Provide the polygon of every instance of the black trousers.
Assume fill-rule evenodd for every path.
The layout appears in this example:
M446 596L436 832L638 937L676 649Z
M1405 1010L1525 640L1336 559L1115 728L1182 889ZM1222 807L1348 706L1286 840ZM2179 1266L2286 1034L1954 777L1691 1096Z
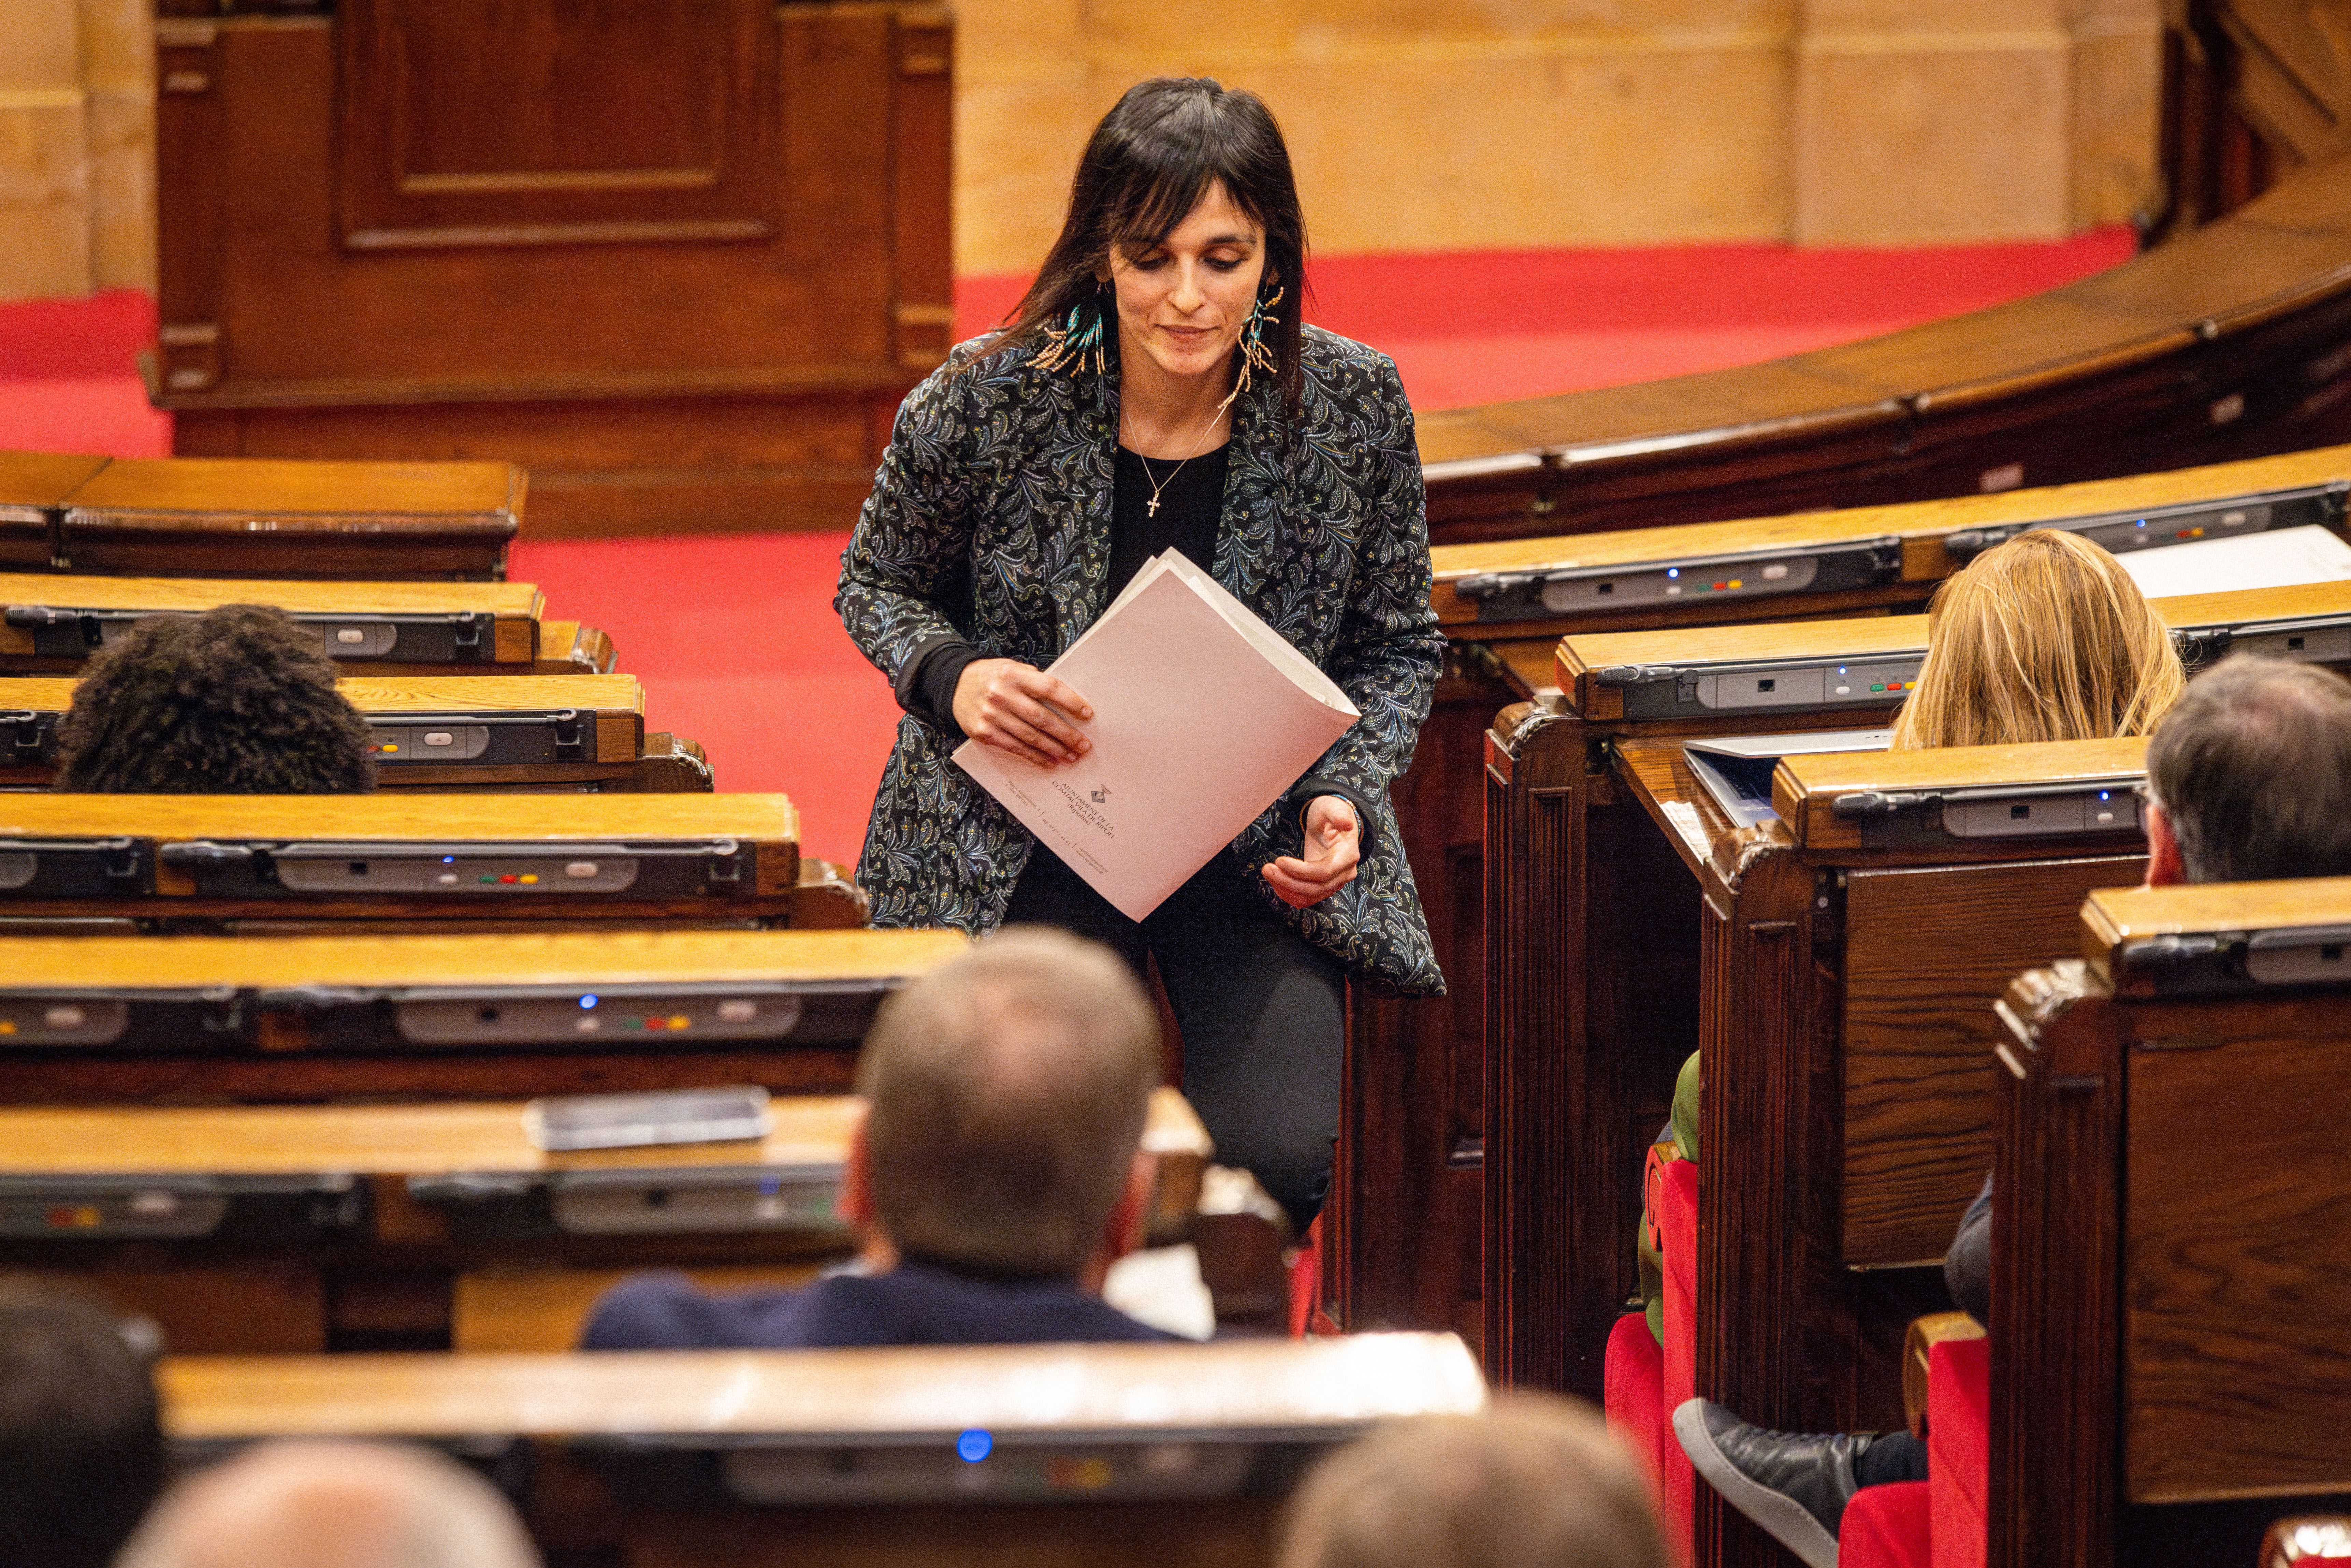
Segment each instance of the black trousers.
M1221 853L1141 923L1126 918L1040 844L1016 886L1006 922L1055 925L1112 946L1147 984L1146 959L1155 957L1183 1039L1183 1090L1216 1142L1217 1163L1249 1169L1288 1212L1301 1233L1319 1211L1328 1188L1338 1122L1344 1024L1344 975L1339 963L1294 935L1244 882L1245 873Z

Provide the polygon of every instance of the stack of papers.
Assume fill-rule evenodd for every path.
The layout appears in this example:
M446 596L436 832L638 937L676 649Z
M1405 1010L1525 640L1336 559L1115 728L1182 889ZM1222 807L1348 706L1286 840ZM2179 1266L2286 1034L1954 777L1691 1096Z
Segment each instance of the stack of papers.
M1777 817L1771 800L1771 779L1782 757L1886 750L1890 745L1890 729L1823 731L1694 739L1685 743L1684 754L1693 774L1737 825L1747 828Z
M1294 784L1360 715L1353 704L1321 670L1201 570L1172 549L1148 562L1089 629L1049 669L1087 699L1096 716L1080 727L1093 744L1080 760L1048 769L972 740L957 747L953 759L1113 905L1139 922Z
M2147 598L2153 599L2351 580L2351 547L2326 528L2309 526L2283 530L2124 551L2116 558Z

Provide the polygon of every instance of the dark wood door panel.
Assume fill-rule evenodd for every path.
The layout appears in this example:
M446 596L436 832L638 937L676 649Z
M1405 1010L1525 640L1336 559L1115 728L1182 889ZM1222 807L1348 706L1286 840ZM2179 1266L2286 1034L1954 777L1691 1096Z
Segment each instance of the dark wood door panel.
M342 243L356 249L457 245L515 245L763 237L772 231L778 70L776 8L765 0L344 0L339 14L338 168Z
M1845 916L1844 1261L1849 1266L1886 1266L1938 1260L1990 1166L1995 1002L2015 974L2069 955L2078 944L2078 911L2089 890L2134 883L2145 874L2142 858L2117 856L2065 861L1854 873L1848 880Z

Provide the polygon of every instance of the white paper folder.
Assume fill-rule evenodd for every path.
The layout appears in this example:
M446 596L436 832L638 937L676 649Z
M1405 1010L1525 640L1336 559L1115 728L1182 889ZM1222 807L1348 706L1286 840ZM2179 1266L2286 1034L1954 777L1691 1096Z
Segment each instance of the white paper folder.
M1360 716L1353 704L1322 671L1201 570L1172 549L1146 563L1099 619L1049 668L1087 699L1096 716L1079 727L1093 744L1084 758L1050 770L967 740L953 758L1113 906L1141 921L1286 791Z

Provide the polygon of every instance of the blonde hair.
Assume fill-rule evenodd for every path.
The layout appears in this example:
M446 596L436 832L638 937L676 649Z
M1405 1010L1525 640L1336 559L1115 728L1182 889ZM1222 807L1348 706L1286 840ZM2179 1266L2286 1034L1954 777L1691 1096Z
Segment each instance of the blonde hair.
M1653 1509L1647 1476L1588 1406L1546 1395L1512 1392L1482 1415L1420 1417L1389 1424L1320 1462L1290 1503L1278 1568L1669 1568L1673 1561Z
M2186 678L2168 629L2118 562L2096 544L2071 533L2038 529L2017 536L1985 553L1939 587L1929 609L1928 650L1914 690L1895 723L1892 744L1896 748L1996 745L2140 735L2150 732L2182 690Z

